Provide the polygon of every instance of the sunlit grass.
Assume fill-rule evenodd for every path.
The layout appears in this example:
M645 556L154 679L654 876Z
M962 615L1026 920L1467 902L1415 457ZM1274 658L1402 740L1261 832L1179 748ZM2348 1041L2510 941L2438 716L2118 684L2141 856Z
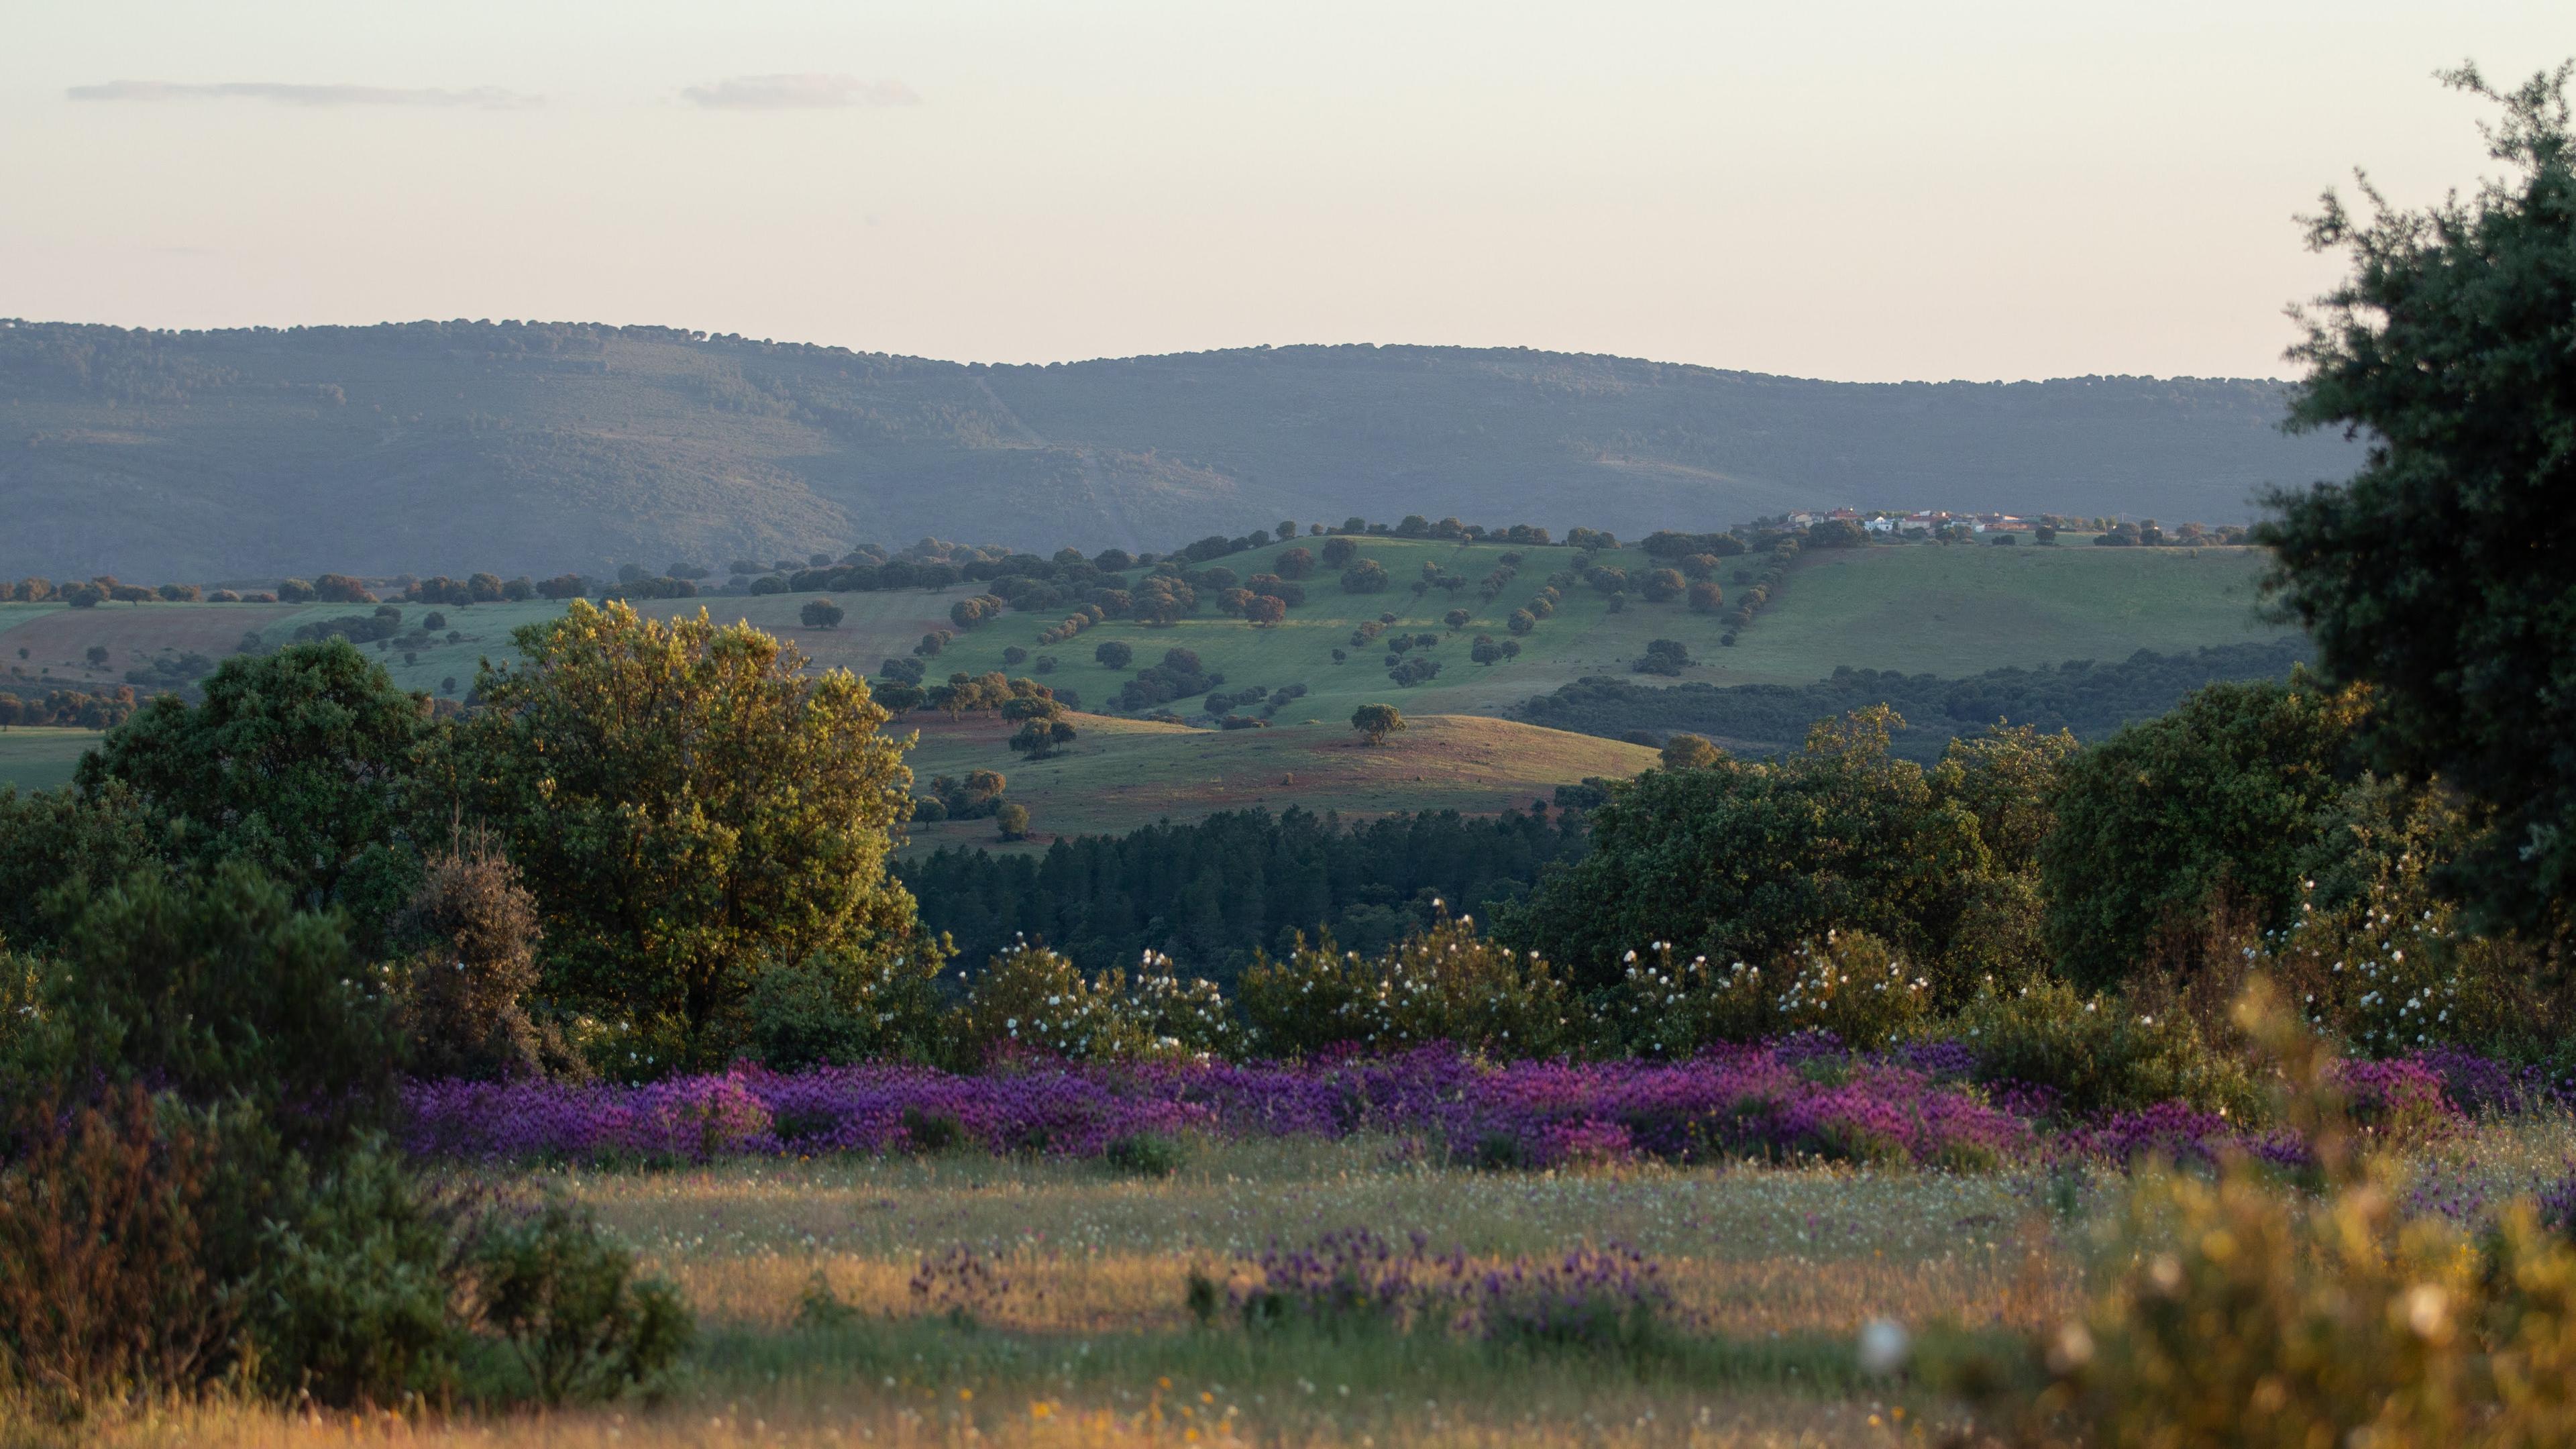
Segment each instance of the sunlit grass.
M308 1417L232 1404L142 1412L82 1426L82 1441L116 1445L292 1446L388 1443L523 1445L1354 1445L1864 1445L1937 1441L1954 1409L1903 1383L1861 1377L1851 1349L1859 1326L1884 1316L1929 1332L2021 1333L2064 1315L2080 1293L2086 1208L2108 1184L2053 1182L2040 1170L1982 1175L1843 1167L1638 1167L1552 1174L1482 1173L1432 1164L1395 1139L1191 1144L1185 1169L1167 1180L1123 1178L1097 1163L974 1155L735 1162L682 1171L460 1172L579 1198L682 1288L701 1318L700 1342L663 1402L515 1416ZM1432 1332L1251 1330L1222 1307L1203 1320L1185 1306L1192 1272L1224 1282L1265 1246L1351 1226L1453 1246L1489 1263L1617 1240L1651 1254L1674 1294L1673 1330L1646 1350L1529 1352ZM2416 1179L2450 1192L2505 1196L2559 1176L2576 1144L2576 1127L2556 1118L2470 1129L2420 1154ZM992 1262L1006 1286L954 1317L910 1289L924 1259L962 1245ZM799 1318L817 1274L840 1309L826 1325ZM31 1426L0 1424L0 1443L30 1438Z

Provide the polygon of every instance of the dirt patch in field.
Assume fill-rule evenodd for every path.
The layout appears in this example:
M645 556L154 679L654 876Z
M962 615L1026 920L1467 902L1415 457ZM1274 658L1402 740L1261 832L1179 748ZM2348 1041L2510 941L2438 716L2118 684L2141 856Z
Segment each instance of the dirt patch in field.
M162 605L104 604L95 608L61 610L32 619L0 634L0 663L40 678L49 668L53 686L75 688L122 683L126 670L140 665L164 649L205 654L219 661L235 652L245 632L266 627L303 611L298 605ZM85 653L92 646L105 646L110 653L104 668L91 668ZM20 648L29 651L26 659L18 658Z

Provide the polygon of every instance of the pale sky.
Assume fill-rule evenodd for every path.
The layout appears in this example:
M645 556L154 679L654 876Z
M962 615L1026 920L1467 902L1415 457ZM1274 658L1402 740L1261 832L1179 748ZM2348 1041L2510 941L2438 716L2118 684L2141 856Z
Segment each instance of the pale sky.
M256 3L0 0L0 315L176 328L503 317L663 324L963 360L1030 362L1298 341L1526 345L1838 379L2020 378L2092 373L2285 375L2283 304L2318 292L2334 269L2303 251L2294 217L2358 165L2415 203L2488 170L2474 126L2486 108L2429 78L2466 57L2507 81L2576 53L2576 4L2367 0L2086 3L1337 3L1003 3L999 0L555 0Z

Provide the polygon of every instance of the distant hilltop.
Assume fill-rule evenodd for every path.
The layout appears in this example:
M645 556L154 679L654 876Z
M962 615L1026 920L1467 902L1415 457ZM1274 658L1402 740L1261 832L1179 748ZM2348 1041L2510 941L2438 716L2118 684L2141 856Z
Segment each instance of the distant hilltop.
M1306 345L1024 367L961 364L653 327L466 321L178 333L23 321L0 324L0 574L209 579L355 573L604 573L632 559L836 556L857 542L940 535L1131 550L1243 527L1243 520L1397 513L1533 520L1633 534L1835 509L1892 511L1932 497L1961 512L2119 514L2243 523L2262 487L2349 474L2360 449L2339 437L2283 434L2284 384L2266 380L2091 377L2029 383L1839 384L1619 358L1501 349Z

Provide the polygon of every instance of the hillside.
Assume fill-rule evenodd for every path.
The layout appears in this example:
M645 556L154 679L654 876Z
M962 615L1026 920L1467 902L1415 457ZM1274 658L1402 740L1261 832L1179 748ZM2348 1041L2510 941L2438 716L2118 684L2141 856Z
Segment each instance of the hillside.
M1906 746L1935 753L1949 730L1990 722L1994 686L1970 678L2006 666L2056 671L2070 659L2115 665L2136 653L2238 648L2244 660L2210 667L2207 678L2286 670L2298 636L2259 615L2254 591L2266 561L2256 550L1902 545L1810 552L1791 570L1780 596L1726 646L1727 617L1627 594L1624 608L1579 582L1508 658L1480 665L1470 657L1478 633L1510 639L1504 618L1576 559L1573 549L1370 537L1358 549L1396 584L1379 593L1349 593L1330 569L1305 581L1306 597L1277 628L1258 629L1210 610L1161 628L1115 619L1052 647L1037 639L1064 611L1010 612L962 634L924 664L932 682L958 672L1035 676L1097 716L1066 760L1027 767L1005 750L997 722L952 724L927 711L904 718L924 730L921 777L993 767L1054 791L1037 824L1046 833L1112 828L1256 803L1367 813L1428 807L1483 811L1530 798L1528 787L1614 772L1607 757L1560 758L1577 732L1701 730L1749 747L1794 743L1808 718L1863 702L1836 669L1893 670L1884 689L1923 727ZM103 691L160 657L222 658L249 643L272 649L308 626L370 611L350 605L157 604L0 605L0 692ZM833 629L806 628L797 616L812 594L729 596L646 603L648 613L744 618L791 641L822 666L878 675L983 585L838 594L846 617ZM560 604L402 605L403 637L366 646L403 687L461 700L483 658L509 658L513 629L555 615ZM1268 755L1342 746L1354 707L1388 700L1412 716L1522 717L1558 728L1498 736L1504 758L1464 757L1423 774L1380 766L1419 747L1270 768ZM1260 714L1280 689L1304 688L1268 709L1271 730L1223 732L1154 723L1118 705L1123 686L1175 647L1196 654L1230 713ZM2192 682L2186 661L2086 706L2051 705L2031 717L2085 728L2162 708ZM1523 561L1490 604L1473 590L1410 592L1427 564L1474 581L1509 554ZM1403 656L1440 665L1428 681L1399 686L1388 674L1384 638L1430 636ZM1689 660L1673 675L1636 674L1631 667L1654 639L1681 642ZM65 745L27 746L46 760L20 772L0 748L0 779L49 780ZM1533 710L1533 701L1603 675L1652 694L1614 699L1590 687ZM1245 577L1274 569L1284 544L1224 556L1221 565ZM1206 725L1208 693L1155 706ZM1641 576L1653 561L1623 548L1594 558ZM1391 613L1397 622L1362 648L1353 633ZM1096 657L1112 641L1134 651L1124 670ZM1749 559L1728 559L1718 573L1727 588ZM1471 617L1454 631L1442 616L1455 607ZM1593 738L1585 750L1632 748Z
M316 573L612 572L615 564L787 557L934 534L1021 545L1152 548L1269 523L1398 512L1640 533L1655 527L1710 528L1800 507L1901 505L2242 521L2257 487L2349 472L2357 451L2336 437L2283 437L2278 385L2244 380L2085 378L2022 384L1837 384L1597 356L1423 347L1288 347L1038 366L966 365L651 328L464 323L177 333L0 321L0 574L214 581Z
M1064 754L1038 763L1016 759L1005 746L1009 730L998 720L916 720L922 740L908 761L925 792L933 777L994 768L1008 777L1007 798L1030 809L1034 850L1055 836L1125 831L1161 819L1192 822L1219 811L1259 807L1339 813L1348 820L1423 809L1485 816L1550 798L1554 787L1593 777L1625 778L1657 763L1654 750L1505 720L1456 715L1412 717L1406 732L1370 747L1341 720L1256 731L1214 731L1130 720L1076 717L1083 736ZM913 824L911 849L994 844L997 830L990 818Z

